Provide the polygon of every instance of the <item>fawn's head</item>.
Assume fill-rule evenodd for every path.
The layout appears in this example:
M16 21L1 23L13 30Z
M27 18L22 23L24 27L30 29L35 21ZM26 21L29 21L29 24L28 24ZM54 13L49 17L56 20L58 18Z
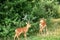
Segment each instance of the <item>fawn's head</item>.
M41 23L45 21L44 18L41 18L40 20L40 24Z
M30 22L29 21L26 23L28 28L32 27L31 26Z

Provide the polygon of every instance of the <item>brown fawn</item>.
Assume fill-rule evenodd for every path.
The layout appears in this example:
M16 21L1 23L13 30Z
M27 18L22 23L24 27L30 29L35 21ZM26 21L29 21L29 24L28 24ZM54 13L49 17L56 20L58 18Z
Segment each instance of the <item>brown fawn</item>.
M47 28L46 25L47 27L45 19L43 17L40 21L40 25L39 23L40 29L39 31L42 35L43 29L44 31L45 27L47 32Z
M15 40L16 36L18 39L19 40L19 34L20 36L23 32L24 34L25 40L27 36L26 34L28 31L28 30L31 26L32 25L28 22L27 22L25 27L21 28L17 28L15 31L15 33L14 40Z

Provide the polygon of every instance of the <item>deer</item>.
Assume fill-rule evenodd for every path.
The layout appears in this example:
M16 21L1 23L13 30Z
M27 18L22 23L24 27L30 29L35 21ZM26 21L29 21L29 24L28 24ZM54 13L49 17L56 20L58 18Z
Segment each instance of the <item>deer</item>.
M40 27L39 31L42 35L44 29L46 28L46 33L47 31L47 26L46 22L44 18L42 18L39 23L39 27Z
M31 26L32 25L28 22L27 22L25 27L21 28L17 28L15 31L15 33L14 40L15 40L16 36L18 40L19 40L19 36L23 33L26 40L28 39L26 39L27 35L26 34Z

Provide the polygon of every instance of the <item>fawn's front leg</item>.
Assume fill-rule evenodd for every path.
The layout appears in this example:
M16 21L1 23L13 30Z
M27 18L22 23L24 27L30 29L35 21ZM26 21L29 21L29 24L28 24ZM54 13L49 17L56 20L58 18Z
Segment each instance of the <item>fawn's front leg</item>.
M48 34L48 30L46 26L46 34Z
M43 27L41 25L40 28L39 33L42 34L43 33L42 30L43 32Z
M25 40L27 40L27 36L25 32L24 34Z
M44 30L40 29L39 31L41 35L43 32L42 31Z

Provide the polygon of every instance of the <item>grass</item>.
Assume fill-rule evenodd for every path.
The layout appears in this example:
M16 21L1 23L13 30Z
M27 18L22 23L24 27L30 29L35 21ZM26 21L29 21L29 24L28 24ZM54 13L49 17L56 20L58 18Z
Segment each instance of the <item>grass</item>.
M27 40L60 40L60 35L51 35L47 34L49 35L42 34L44 35L37 34L39 35L31 36L27 37ZM8 37L10 38L0 38L0 40L13 40L15 39ZM21 37L20 40L25 40L25 38ZM17 39L16 38L16 40L17 40Z
M60 21L56 22L58 21L54 19L56 21L53 21L53 25L51 26L54 27L49 30L52 30L47 33L49 34L41 34L43 35L39 34L27 37L27 40L60 40L60 23L59 25ZM14 40L14 38L12 37L7 37L9 38L5 37L4 38L0 38L0 40ZM25 38L24 37L20 37L20 40L25 40ZM60 20L60 19L59 18L59 20ZM17 39L16 38L16 40L17 40Z
M43 35L39 34L35 35L32 36L32 35L28 37L27 36L27 40L60 40L60 27L58 30L57 28L53 31L48 31L48 33L46 34L41 34ZM14 40L14 38L12 37L7 37L9 38L5 37L4 38L0 38L0 40ZM25 38L23 37L18 38L21 40L25 40ZM16 40L17 40L17 39L16 38Z
M32 35L28 37L27 36L27 40L60 40L60 28L57 29L57 28L53 31L48 31L48 33L46 34L41 34L43 35L39 34L35 35L32 36ZM0 40L14 40L14 38L12 37L5 38L7 37L3 38L0 38ZM20 37L20 40L25 40L25 38L24 37ZM16 40L17 40L17 39L16 38Z
M34 36L31 36L26 39L28 40L60 40L60 36L56 36L50 35L38 35ZM21 40L24 40L22 37Z

